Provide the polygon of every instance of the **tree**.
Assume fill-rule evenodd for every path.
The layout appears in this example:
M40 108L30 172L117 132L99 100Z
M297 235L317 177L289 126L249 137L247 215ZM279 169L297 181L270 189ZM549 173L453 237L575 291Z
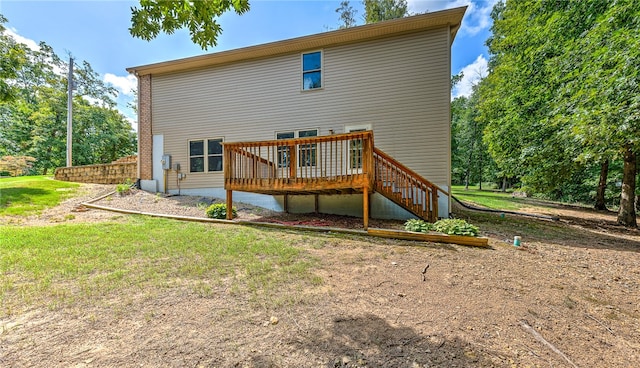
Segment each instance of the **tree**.
M178 29L187 28L193 42L205 50L217 44L217 38L223 30L216 19L229 10L233 10L240 15L248 11L250 7L248 0L200 0L196 1L184 0L163 1L159 0L140 0L140 7L132 7L131 27L129 29L131 35L138 38L149 41L157 37L160 32L172 34Z
M617 160L623 160L619 223L629 226L636 226L634 209L637 143L640 138L639 95L640 44L637 35L640 30L640 0L562 2L548 1L498 2L493 11L493 33L487 42L491 55L489 64L491 73L482 87L482 98L479 106L481 119L486 120L485 141L500 168L522 176L523 185L539 193L549 193L558 199L584 193L584 184L593 183L597 206L603 203L610 167L618 167ZM596 182L589 175L599 177Z
M16 42L13 38L4 33L6 29L3 24L8 20L0 13L0 102L13 99L16 92L15 86L10 81L16 78L18 71L26 62L26 46Z
M365 10L365 23L369 24L387 20L400 18L408 16L408 8L406 0L364 0L363 3Z
M339 15L340 20L342 24L339 27L339 29L343 29L352 27L356 25L355 15L357 14L357 10L353 8L348 0L343 0L340 5L340 7L335 10Z
M637 36L640 31L640 0L623 0L614 2L575 4L570 7L570 11L583 13L594 19L588 28L576 37L575 42L567 47L566 56L561 66L560 80L564 86L555 102L559 118L566 115L571 117L574 135L578 138L585 148L585 152L600 158L604 165L608 157L620 157L623 161L623 172L618 223L632 227L637 227L635 208L636 158L639 147L640 134L640 41ZM600 181L606 181L607 170L603 168Z
M491 177L491 179L495 178L495 165L488 152L486 144L483 141L483 133L486 123L480 119L477 106L480 98L479 89L479 85L474 85L472 94L468 97L460 96L454 99L451 104L452 118L452 165L453 181L457 183L464 184L467 190L472 183L479 183L479 189L482 190L482 183Z
M9 101L0 102L0 155L15 156L30 156L34 158L32 170L46 175L51 168L65 166L66 146L67 94L67 76L60 74L59 70L67 70L68 65L60 59L48 45L41 43L39 50L25 49L25 63L15 71L12 83L14 90L14 98ZM74 116L73 122L74 128L73 148L75 165L108 163L120 157L132 154L136 149L136 139L129 123L116 109L115 97L116 93L115 89L105 84L88 62L82 62L74 70L74 77L78 86L73 102Z

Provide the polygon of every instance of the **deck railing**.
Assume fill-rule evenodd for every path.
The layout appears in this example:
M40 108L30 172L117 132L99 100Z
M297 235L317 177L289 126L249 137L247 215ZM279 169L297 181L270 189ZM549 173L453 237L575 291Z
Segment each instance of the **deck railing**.
M322 193L326 191L344 191L345 193L362 191L365 187L370 191L373 187L374 174L373 163L373 135L371 131L358 132L317 137L251 142L224 143L224 161L225 189L263 193L287 192L292 193L301 192Z
M377 148L374 148L375 176L375 190L415 214L434 223L438 218L438 192L448 193L441 188L425 179L421 176Z

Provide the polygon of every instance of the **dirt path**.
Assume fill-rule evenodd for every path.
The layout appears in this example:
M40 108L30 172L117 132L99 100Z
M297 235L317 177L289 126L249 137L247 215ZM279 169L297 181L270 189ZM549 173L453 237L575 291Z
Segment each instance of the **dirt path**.
M635 232L617 227L606 217L581 216L578 210L575 217L568 216L558 223L460 212L460 216L470 216L490 237L491 249L317 234L294 235L266 229L270 236L288 237L292 243L322 261L314 272L322 279L322 286L284 291L283 297L291 302L269 307L257 305L223 285L211 285L213 291L205 295L181 287L124 296L78 308L51 311L36 310L0 321L0 366L93 367L113 366L310 367L568 367L640 367L640 236ZM192 211L196 206L142 194L124 199L106 199L113 205L161 203L165 211ZM92 211L78 212L72 221L104 221L115 214ZM523 236L525 247L516 248L506 242L515 232ZM570 360L565 360L523 326L529 326Z

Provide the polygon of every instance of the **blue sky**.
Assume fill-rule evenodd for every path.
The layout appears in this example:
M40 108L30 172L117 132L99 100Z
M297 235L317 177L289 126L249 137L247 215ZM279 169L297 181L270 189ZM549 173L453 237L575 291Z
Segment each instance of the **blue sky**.
M102 1L86 0L62 1L0 0L0 11L8 20L7 31L20 41L34 46L42 40L51 46L59 56L66 57L69 53L77 60L86 60L108 82L114 85L120 92L118 100L120 110L132 120L136 117L125 105L132 98L131 89L136 86L135 78L126 72L127 67L192 56L318 33L339 27L337 9L341 1L292 0L288 1L250 0L251 10L241 16L231 13L224 14L219 21L223 30L216 47L204 51L192 43L187 31L179 31L171 35L161 35L156 39L149 42L133 38L128 32L131 14L130 8L139 2L122 0ZM468 94L472 85L481 76L486 76L487 51L484 44L490 33L491 20L489 16L495 0L408 0L410 12L434 11L465 5L469 7L452 48L452 73L464 72L465 79L454 92L454 96ZM361 25L364 13L361 1L352 0L351 5L358 11L357 18Z

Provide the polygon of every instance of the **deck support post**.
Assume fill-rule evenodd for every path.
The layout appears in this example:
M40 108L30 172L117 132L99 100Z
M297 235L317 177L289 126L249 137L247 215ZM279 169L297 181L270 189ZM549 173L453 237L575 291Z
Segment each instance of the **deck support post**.
M363 191L363 220L364 230L368 230L369 216L369 188L364 186Z
M284 194L284 202L283 200L284 211L285 213L289 213L288 198L288 194Z
M226 193L226 218L227 220L231 220L233 219L232 200L232 190L227 190Z
M431 201L432 209L431 218L431 222L434 223L439 220L438 219L439 215L438 204L438 198L437 189L433 187L431 189Z
M317 214L319 213L319 194L314 194L314 213Z

